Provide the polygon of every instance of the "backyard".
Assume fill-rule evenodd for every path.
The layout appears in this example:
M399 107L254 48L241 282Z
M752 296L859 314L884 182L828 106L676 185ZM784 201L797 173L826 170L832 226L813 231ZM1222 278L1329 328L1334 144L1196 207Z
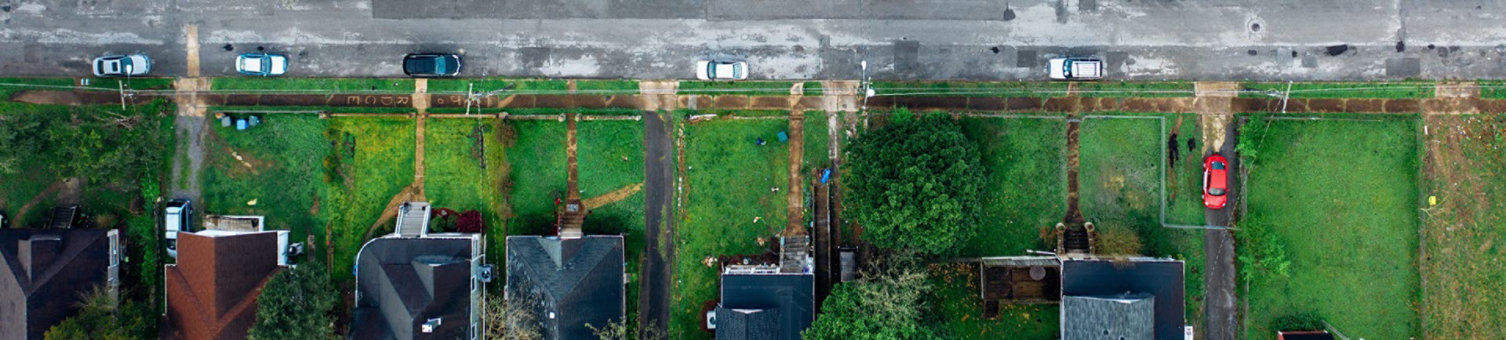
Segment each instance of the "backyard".
M265 115L263 124L241 131L215 124L206 140L205 162L199 178L202 190L201 212L207 214L244 215L266 215L266 229L290 230L290 237L298 243L313 234L316 241L308 251L314 253L323 252L324 231L331 209L320 209L321 203L328 204L328 177L322 162L333 150L326 136L328 121L312 115Z
M961 256L1008 256L1023 255L1026 249L1051 250L1041 236L1042 230L1051 228L1062 219L1066 211L1065 159L1065 122L1059 119L964 118L960 124L968 137L978 144L982 164L987 170L990 181L984 186L982 208L984 217L979 219L978 234L962 248Z
M983 318L983 303L979 294L977 268L975 264L950 263L929 265L928 270L929 281L933 290L926 302L928 308L932 308L940 313L939 317L943 322L939 329L945 337L956 339L1015 339L1024 340L1039 339L1046 340L1059 338L1060 310L1058 305L1050 304L1017 305L1005 304L1000 306L999 318L991 320Z
M1350 338L1383 339L1405 339L1419 336L1419 278L1417 269L1418 237L1418 124L1414 117L1367 117L1363 120L1334 121L1272 120L1256 116L1245 126L1240 147L1248 169L1248 209L1237 234L1241 260L1241 298L1248 307L1242 321L1246 337L1268 340L1277 329L1290 327L1289 320L1302 319L1304 315L1317 316ZM1254 256L1264 262L1247 261Z
M326 233L332 236L328 239L332 252L326 255L332 256L332 278L338 282L351 279L353 274L351 270L356 254L368 238L391 232L392 223L375 224L390 200L414 181L415 124L413 120L402 118L335 118L329 120L328 134L336 143L335 153L325 159L326 170L335 180L329 182L328 192L330 213Z
M689 124L685 128L685 163L682 170L687 178L683 198L687 205L677 217L681 219L675 233L676 249L673 292L669 337L676 339L710 339L712 334L700 331L702 306L718 297L718 274L714 265L708 266L707 259L722 255L759 255L776 241L772 237L785 226L787 202L784 191L774 192L770 189L788 185L788 145L777 141L776 134L788 128L788 121L781 119L749 120L720 119ZM754 142L760 138L768 142L763 146Z

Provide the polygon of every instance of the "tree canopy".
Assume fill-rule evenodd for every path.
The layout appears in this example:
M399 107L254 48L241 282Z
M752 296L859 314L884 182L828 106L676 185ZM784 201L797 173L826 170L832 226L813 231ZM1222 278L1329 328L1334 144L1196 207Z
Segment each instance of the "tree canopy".
M811 326L802 333L802 338L809 340L831 339L876 340L935 339L940 337L926 322L923 314L926 310L923 299L929 291L926 275L917 268L884 275L872 280L838 284L822 305L821 314Z
M985 180L976 145L964 135L959 125L946 114L913 115L901 109L887 126L861 134L847 149L849 175L843 179L848 186L848 196L844 199L864 228L865 241L880 247L911 250L923 254L936 255L953 251L976 233L975 226L979 213L980 192Z
M158 167L163 158L163 150L171 145L171 118L161 114L170 107L164 102L155 102L149 105L134 106L120 113L93 107L75 107L63 109L47 108L25 108L13 110L0 119L0 173L9 174L24 170L21 165L27 160L45 160L44 165L58 177L84 177L94 181L135 183L137 174L143 169Z
M326 271L315 263L309 263L277 273L266 285L257 299L257 310L256 321L250 331L249 339L303 339L334 338L334 333L330 313L337 302L338 294L333 287Z

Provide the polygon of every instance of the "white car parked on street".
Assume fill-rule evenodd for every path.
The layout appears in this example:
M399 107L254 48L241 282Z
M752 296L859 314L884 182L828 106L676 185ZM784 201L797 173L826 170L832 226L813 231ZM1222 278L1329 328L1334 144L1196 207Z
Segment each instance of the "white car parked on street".
M745 80L748 76L748 67L746 61L727 61L705 60L700 60L696 62L696 70L697 78L701 80Z
M99 77L118 76L142 76L149 73L151 64L149 58L142 54L132 54L128 55L110 55L94 58L92 70L94 75Z
M1102 78L1104 69L1102 61L1098 59L1086 58L1053 58L1048 61L1047 73L1050 79L1059 80L1096 80Z
M242 74L260 76L277 76L285 73L288 65L288 59L285 55L262 53L248 53L237 56L235 64L237 71Z

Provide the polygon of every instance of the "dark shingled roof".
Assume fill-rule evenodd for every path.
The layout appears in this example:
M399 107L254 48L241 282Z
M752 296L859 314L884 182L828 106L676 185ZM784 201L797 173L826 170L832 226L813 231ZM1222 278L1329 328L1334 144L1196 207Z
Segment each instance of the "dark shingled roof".
M1062 266L1062 294L1064 298L1072 296L1093 297L1121 296L1125 294L1146 294L1154 296L1154 340L1175 340L1184 338L1182 330L1185 324L1184 299L1184 266L1182 261L1154 259L1134 259L1130 261L1086 260L1065 260ZM1066 329L1072 325L1088 325L1069 320L1065 306L1063 310L1063 339L1072 339L1067 335L1086 330Z
M542 324L543 338L548 339L595 339L596 337L586 324L600 327L623 319L625 313L624 246L622 236L603 236L593 235L575 239L534 236L507 236L507 292L509 297L532 296L536 302L535 309Z
M371 240L363 247L357 257L357 297L348 338L361 340L456 339L468 338L470 333L472 262L472 240L467 238L437 238L432 235L422 238L385 237ZM422 333L419 328L430 318L441 318L441 325L431 333Z
M282 267L277 264L279 258L278 237L277 232L252 232L254 233L215 234L179 233L178 263L165 266L168 304L168 323L172 329L168 333L168 338L185 339L244 339L255 320L257 299L263 287Z
M63 229L43 230L21 229L0 229L0 339L42 339L45 331L76 313L79 300L96 286L108 284L112 230L92 229Z
M717 339L772 339L799 340L801 332L810 326L814 319L814 276L808 273L802 274L724 274L721 278L721 301L717 309L716 332ZM753 310L763 310L758 313L748 313Z
M1063 339L1104 339L1149 340L1154 338L1154 296L1142 293L1117 296L1096 297L1070 296L1062 300Z

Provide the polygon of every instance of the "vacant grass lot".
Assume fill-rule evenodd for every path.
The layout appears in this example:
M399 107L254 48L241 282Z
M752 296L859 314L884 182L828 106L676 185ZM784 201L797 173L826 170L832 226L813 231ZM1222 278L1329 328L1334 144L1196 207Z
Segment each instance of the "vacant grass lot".
M402 78L267 78L245 77L215 78L211 85L212 90L270 92L300 92L347 93L370 92L385 93L412 93L414 89L414 80Z
M1417 124L1413 119L1376 122L1305 121L1271 120L1249 162L1248 210L1242 229L1266 228L1275 243L1281 245L1290 262L1289 277L1260 272L1241 295L1249 305L1247 335L1253 339L1271 339L1277 319L1297 313L1314 312L1350 338L1381 339L1405 339L1420 336L1418 302L1419 291L1416 255L1418 251ZM1249 240L1239 233L1241 256L1248 256ZM1268 124L1257 117L1249 124ZM1259 131L1247 124L1245 131Z
M1315 83L1291 83L1290 92L1291 98L1430 98L1434 96L1435 88L1433 82L1319 82ZM1260 98L1269 98L1268 92L1279 96L1287 92L1288 83L1264 82L1247 82L1242 85L1247 92L1241 93L1239 97ZM1251 93L1247 91L1258 91L1261 93Z
M263 215L268 229L290 230L292 239L297 243L312 233L317 239L310 252L316 254L323 252L324 230L330 210L320 208L321 203L328 204L327 177L323 161L334 150L326 137L327 121L312 115L266 115L262 125L241 131L213 124L211 137L207 137L204 166L200 173L202 196L201 211L208 214ZM255 199L256 205L247 204Z
M367 239L368 231L373 238L391 232L393 225L388 223L372 228L388 202L414 180L415 126L413 120L398 118L335 118L329 120L330 137L337 142L336 157L331 157L330 172L338 176L328 191L331 210L329 224L334 249L332 270L335 280L348 280L352 278L351 268L356 254Z
M502 218L499 214L505 202L497 175L506 164L504 159L505 153L497 136L496 122L491 119L446 119L428 118L425 128L425 196L433 206L447 208L460 212L472 210L481 212L487 227L488 261L500 264L505 262L505 235L502 231Z
M1050 228L1063 219L1066 209L1065 166L1065 120L1043 119L964 118L961 123L967 136L978 145L983 164L990 178L983 191L983 216L980 220L978 235L962 249L961 256L1002 256L1023 255L1026 249L1049 250L1040 235L1041 228Z
M566 125L560 122L546 121L505 121L503 125L502 136L508 164L508 179L504 186L510 214L506 216L506 233L510 235L542 235L553 232L555 217L555 198L563 199L567 183L566 162Z
M1155 119L1110 119L1096 118L1086 120L1081 124L1079 134L1079 189L1081 210L1084 217L1095 224L1105 242L1111 237L1137 237L1140 244L1140 254L1184 260L1187 269L1185 282L1188 324L1198 324L1203 316L1204 266L1203 231L1164 228L1159 221L1160 208L1159 183L1165 162L1162 158L1161 123ZM1188 123L1184 122L1183 129L1188 128Z
M1506 145L1506 117L1498 114L1467 116L1448 115L1428 116L1428 125L1435 131L1450 131L1443 134L1435 133L1428 136L1424 183L1425 193L1437 197L1438 205L1428 209L1423 227L1423 241L1428 255L1422 262L1425 289L1424 338L1449 339L1498 339L1506 337L1506 308L1499 301L1506 301L1506 235L1506 168L1506 156L1499 150Z
M784 227L786 218L784 192L771 192L770 188L786 186L788 179L788 145L777 142L775 135L789 127L786 120L716 120L687 125L685 151L686 163L685 206L675 233L676 249L672 306L669 335L673 339L710 339L711 334L700 331L701 309L705 303L718 298L718 274L715 268L706 266L702 260L720 255L760 254L767 248L759 244L758 238L769 238ZM756 144L757 137L772 141L762 147Z
M983 319L983 307L979 291L978 268L973 264L934 264L929 266L928 273L933 292L926 300L927 307L937 310L943 323L940 327L944 337L952 339L1018 339L1022 340L1039 339L1043 340L1056 339L1060 334L1060 314L1058 305L1000 305L1000 318L993 320Z

